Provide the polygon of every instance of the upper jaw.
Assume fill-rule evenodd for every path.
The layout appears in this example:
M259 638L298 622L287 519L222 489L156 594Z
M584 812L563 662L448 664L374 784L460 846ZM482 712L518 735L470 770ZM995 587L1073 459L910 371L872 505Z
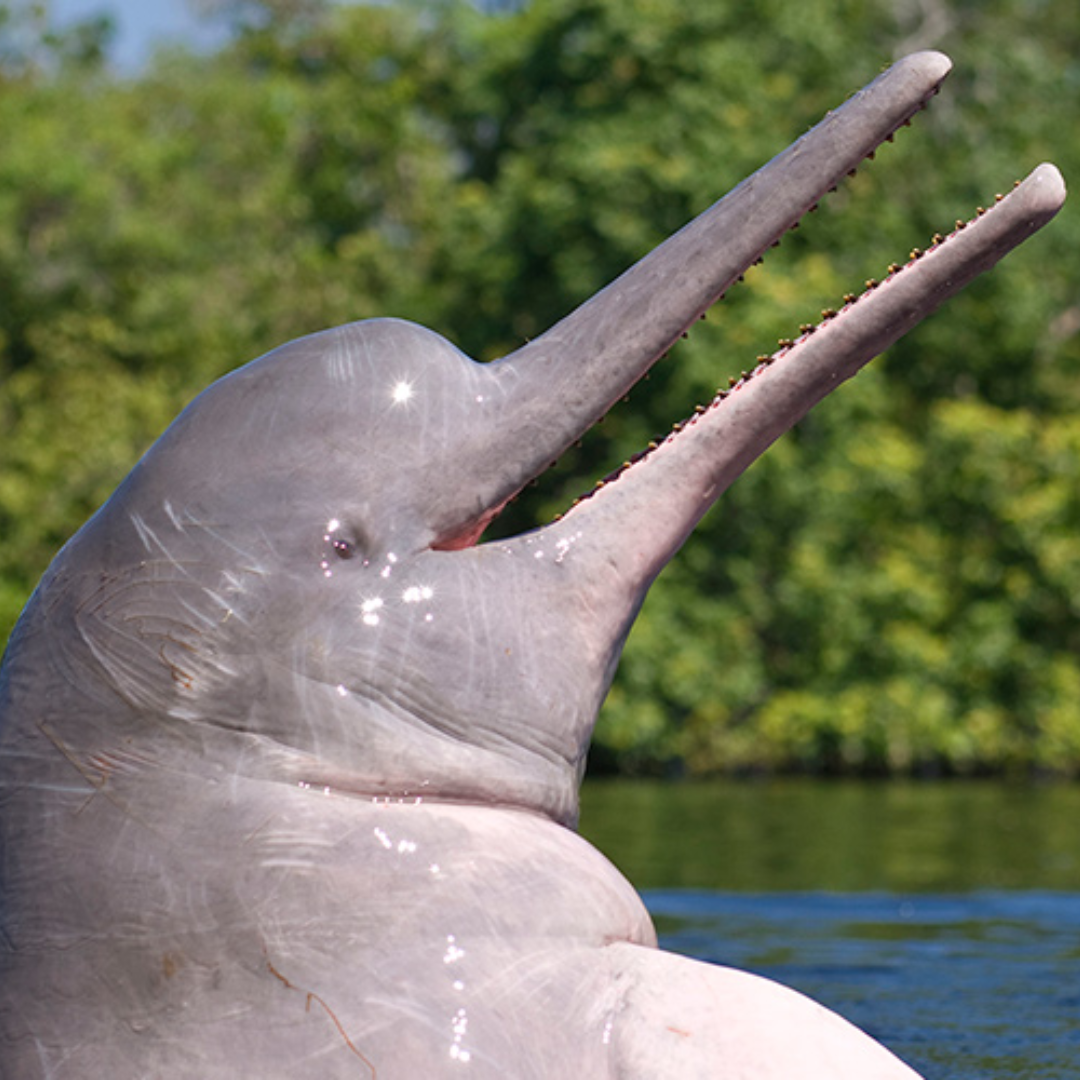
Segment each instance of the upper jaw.
M439 510L429 523L435 549L454 550L473 545L504 504L606 413L726 290L809 210L936 94L952 65L942 53L921 52L899 61L739 186L540 337L500 361L469 367L484 408L454 454L468 506L441 486ZM729 395L721 394L641 465L570 513L557 531L577 544L578 563L589 546L580 535L585 526L597 545L595 560L623 559L635 590L643 590L722 491L779 436L828 393L1057 214L1066 192L1060 175L1052 165L1043 165L992 209L909 262L885 281L759 366ZM650 543L613 545L610 529L638 528L648 520Z
M476 427L479 438L466 440L458 459L462 472L474 479L470 506L448 507L434 527L435 547L456 548L472 542L505 503L596 423L731 285L830 191L915 115L936 94L952 63L938 52L920 52L899 61L728 194L544 334L503 359L481 367L487 400L499 403Z

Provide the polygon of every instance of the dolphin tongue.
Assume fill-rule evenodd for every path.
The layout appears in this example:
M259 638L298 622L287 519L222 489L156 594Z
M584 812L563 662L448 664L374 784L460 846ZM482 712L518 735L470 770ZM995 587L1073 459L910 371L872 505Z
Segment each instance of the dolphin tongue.
M471 515L468 521L439 522L437 547L449 549L470 545L505 503L582 435L649 370L683 332L816 203L929 101L952 67L948 58L938 52L921 52L901 60L719 201L543 335L485 369L497 385L502 405L494 424L459 461L470 479ZM476 517L477 504L487 509Z

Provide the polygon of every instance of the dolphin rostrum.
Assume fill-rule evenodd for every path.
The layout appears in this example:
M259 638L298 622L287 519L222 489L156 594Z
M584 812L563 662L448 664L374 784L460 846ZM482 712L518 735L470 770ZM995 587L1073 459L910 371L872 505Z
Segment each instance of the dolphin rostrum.
M573 831L586 747L626 636L651 582L724 488L812 405L1053 216L1065 196L1058 170L1043 164L999 202L786 347L554 523L511 539L476 542L501 507L605 412L771 244L935 94L951 65L940 53L907 57L549 332L502 360L478 365L431 331L395 319L355 323L289 343L214 383L185 410L50 566L13 633L0 678L0 1065L3 1080L113 1078L577 1078L902 1079L916 1074L866 1035L803 996L758 977L660 952L645 908L625 878Z

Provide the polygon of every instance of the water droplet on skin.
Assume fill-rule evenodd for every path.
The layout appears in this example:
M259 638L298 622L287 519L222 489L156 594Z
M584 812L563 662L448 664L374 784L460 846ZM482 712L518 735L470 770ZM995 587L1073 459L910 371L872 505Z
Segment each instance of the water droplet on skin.
M370 626L375 626L379 624L380 619L377 613L384 605L384 601L379 597L374 597L362 602L361 607L361 616L364 624Z

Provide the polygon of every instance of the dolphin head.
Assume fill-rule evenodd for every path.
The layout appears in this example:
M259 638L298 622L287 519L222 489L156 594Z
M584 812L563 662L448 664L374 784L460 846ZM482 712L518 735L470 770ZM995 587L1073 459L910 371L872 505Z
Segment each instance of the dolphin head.
M524 381L514 362L477 364L435 333L401 320L379 319L344 326L287 344L216 382L189 405L51 568L36 605L50 621L69 620L78 628L66 661L95 671L102 696L96 722L62 735L65 753L100 756L102 745L164 739L189 749L192 769L207 757L242 773L372 797L455 800L529 806L566 822L574 819L577 785L596 712L609 684L623 639L644 592L575 557L582 536L555 525L516 539L475 546L476 539L509 497L543 467L579 429L566 427L563 409Z
M67 760L86 770L105 755L167 739L196 772L207 767L375 798L482 802L527 808L569 824L576 819L578 784L591 732L629 629L651 582L723 490L809 407L1056 213L1064 192L1057 170L1044 165L1004 200L755 369L558 521L513 539L476 542L506 502L590 427L769 246L933 95L950 67L944 56L923 52L896 65L722 200L541 337L501 360L479 365L433 332L395 319L352 324L290 343L223 378L192 402L52 566L28 614L23 635L74 624L58 668L92 673L93 703L74 724L69 701L40 725Z

